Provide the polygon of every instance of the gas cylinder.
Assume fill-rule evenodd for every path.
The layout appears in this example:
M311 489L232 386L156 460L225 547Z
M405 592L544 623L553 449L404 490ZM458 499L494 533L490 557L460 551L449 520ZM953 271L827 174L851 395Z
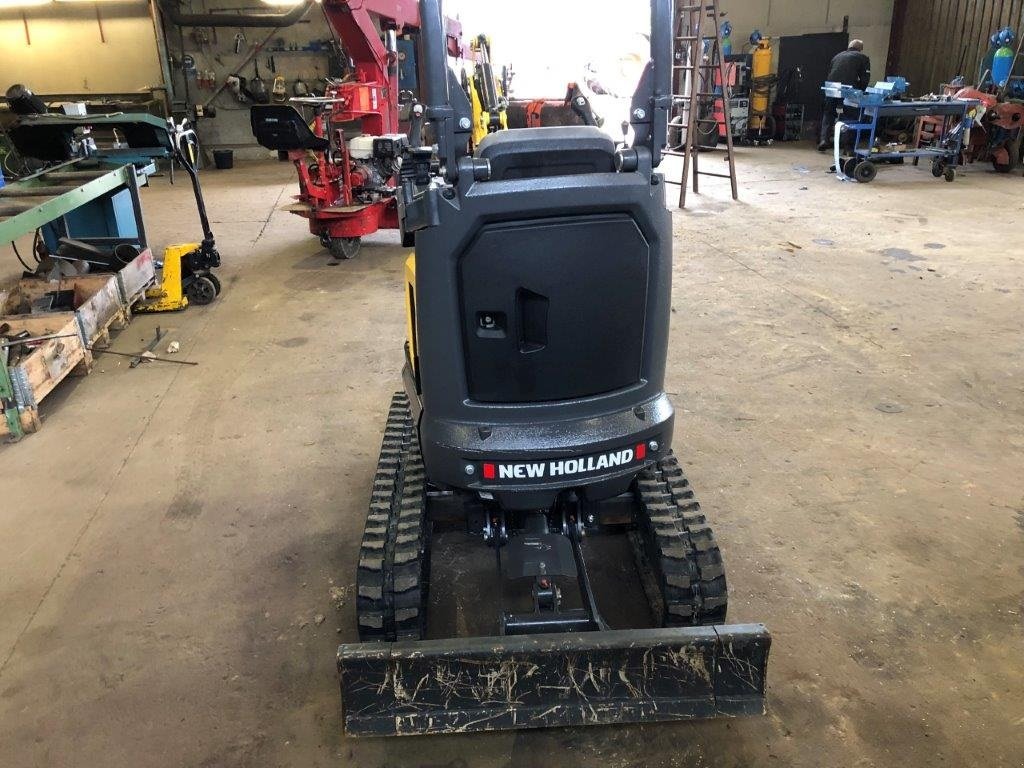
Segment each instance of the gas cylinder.
M721 49L722 57L725 58L732 55L733 51L731 36L733 29L730 21L726 20L722 25L721 30Z
M996 51L993 58L992 71L992 79L1000 87L1004 85L1010 76L1013 62L1014 54L1013 49L1007 46L1003 46Z
M996 85L1002 87L1007 81L1011 75L1015 53L1012 47L1015 37L1013 31L1009 26L993 35L991 39L993 46L998 46L993 55L991 68L992 80Z
M761 131L765 125L765 118L768 112L771 89L772 51L770 38L761 36L759 32L751 36L752 43L756 39L755 48L752 55L750 112L749 127L751 131Z

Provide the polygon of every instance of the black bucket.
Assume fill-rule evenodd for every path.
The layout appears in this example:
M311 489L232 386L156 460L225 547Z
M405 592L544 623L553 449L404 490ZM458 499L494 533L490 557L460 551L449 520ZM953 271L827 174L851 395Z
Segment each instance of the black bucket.
M230 169L233 168L233 150L227 149L229 150L213 150L213 156L215 167L220 170Z

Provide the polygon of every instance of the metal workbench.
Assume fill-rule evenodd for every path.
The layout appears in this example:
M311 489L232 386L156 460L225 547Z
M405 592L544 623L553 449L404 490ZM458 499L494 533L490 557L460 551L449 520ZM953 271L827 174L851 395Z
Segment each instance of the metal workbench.
M845 130L853 134L852 148L848 150L848 157L837 164L837 176L855 178L858 182L867 183L874 179L877 169L876 164L884 162L901 162L907 158L932 160L932 174L952 182L955 178L955 169L960 163L964 139L973 120L972 112L979 102L945 97L931 99L907 100L897 98L907 90L908 83L901 78L890 78L863 91L835 83L827 83L822 89L828 97L843 98L845 106L858 110L857 118L844 121ZM945 122L940 145L920 148L894 149L876 146L881 121L886 118L917 118L926 117L941 117Z
M87 158L65 162L0 188L0 244L8 243L42 228L49 247L55 249L58 236L72 237L97 246L102 246L125 242L136 245L141 249L148 247L141 207L139 189L157 169L154 161L140 165Z

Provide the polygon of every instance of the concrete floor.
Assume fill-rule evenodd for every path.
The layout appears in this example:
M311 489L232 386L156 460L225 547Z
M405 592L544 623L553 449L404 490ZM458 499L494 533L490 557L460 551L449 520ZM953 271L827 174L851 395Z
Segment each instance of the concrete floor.
M972 169L953 185L934 180L924 167L884 169L873 185L841 184L823 172L823 157L803 147L742 151L742 203L731 203L717 184L676 217L675 295L668 386L679 411L675 444L716 526L729 570L733 621L762 620L774 630L769 714L752 720L364 741L342 738L332 656L339 640L354 640L354 561L389 394L400 386L403 252L392 233L373 238L356 261L332 266L298 219L276 210L294 191L288 165L246 165L204 177L224 262L225 295L215 305L161 317L141 317L115 339L114 350L135 351L163 324L198 368L154 363L131 371L123 358L99 357L93 375L64 384L43 406L44 429L17 445L0 448L0 751L2 766L585 766L1018 766L1024 761L1024 671L1021 617L1024 582L1024 373L1021 356L1024 251L1019 235L1023 181ZM143 196L154 245L187 239L197 231L187 189L158 180Z

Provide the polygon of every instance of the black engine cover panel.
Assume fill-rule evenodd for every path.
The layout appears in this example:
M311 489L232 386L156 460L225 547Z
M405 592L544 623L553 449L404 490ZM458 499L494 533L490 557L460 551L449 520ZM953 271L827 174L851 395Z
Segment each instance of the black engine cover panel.
M470 397L477 402L508 403L553 401L587 397L629 387L640 380L648 286L649 245L631 216L606 214L485 225L460 260L460 289L467 382Z

